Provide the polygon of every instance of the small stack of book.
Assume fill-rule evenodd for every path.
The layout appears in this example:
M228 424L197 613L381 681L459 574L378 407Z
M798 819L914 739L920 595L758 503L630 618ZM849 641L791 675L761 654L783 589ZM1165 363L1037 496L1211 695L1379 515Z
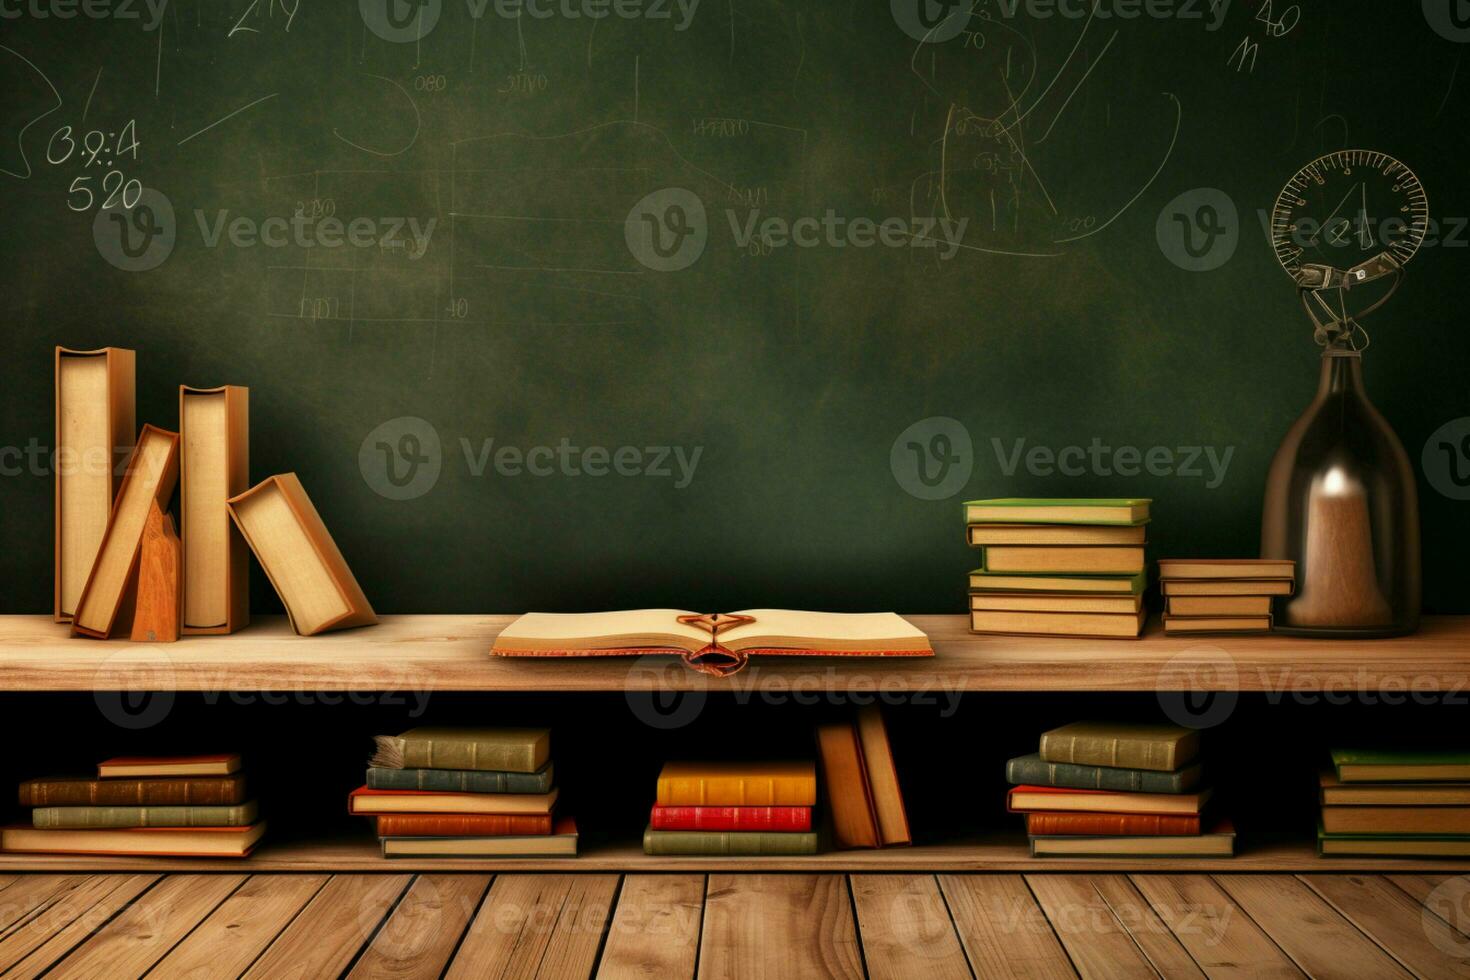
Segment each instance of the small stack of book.
M384 857L527 857L576 856L578 836L571 817L553 815L559 792L553 784L549 729L420 727L397 736L376 736L376 751L369 764L366 784L349 794L349 813L374 817Z
M838 849L857 849L910 844L911 839L904 803L881 709L875 704L859 709L855 720L824 724L818 727L817 736L827 808L831 817L834 843Z
M982 567L970 574L971 631L981 633L1088 636L1133 638L1140 635L1146 616L1142 594L1146 584L1145 527L1150 518L1150 499L1104 499L998 498L966 502L967 543L981 549Z
M805 855L817 853L817 838L812 822L817 790L815 766L811 761L725 762L668 762L663 768L657 781L657 797L643 841L645 854L669 856L716 855Z
M1183 633L1253 633L1270 631L1272 623L1272 604L1275 597L1291 595L1294 587L1295 562L1288 560L1263 559L1166 559L1159 562L1161 588L1167 605L1163 621L1166 634Z
M1038 753L1008 760L1007 779L1013 786L1008 795L1008 810L1024 814L1033 857L1129 856L1133 857L1232 856L1235 833L1228 820L1215 820L1204 834L1203 811L1212 791L1202 785L1202 767L1197 761L1201 741L1196 730L1166 725L1077 722L1042 734Z
M33 808L30 826L6 827L0 834L0 849L19 853L113 854L191 857L246 857L266 831L255 801L247 799L240 755L220 755L165 757L118 757L101 762L96 777L55 777L30 780L19 785L19 804Z
M1470 857L1470 751L1373 751L1340 749L1331 751L1333 770L1320 775L1321 821L1318 834L1319 853L1325 855L1429 857Z

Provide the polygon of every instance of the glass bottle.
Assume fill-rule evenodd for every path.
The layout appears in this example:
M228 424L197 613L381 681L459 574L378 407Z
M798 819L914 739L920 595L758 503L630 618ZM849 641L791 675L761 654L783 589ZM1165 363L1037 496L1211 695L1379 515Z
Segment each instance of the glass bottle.
M1363 384L1361 352L1335 344L1323 352L1318 393L1279 446L1268 472L1263 515L1261 556L1296 561L1295 594L1275 600L1274 628L1279 632L1326 637L1379 637L1406 634L1417 629L1421 603L1420 535L1416 481L1410 461L1399 439L1367 397Z

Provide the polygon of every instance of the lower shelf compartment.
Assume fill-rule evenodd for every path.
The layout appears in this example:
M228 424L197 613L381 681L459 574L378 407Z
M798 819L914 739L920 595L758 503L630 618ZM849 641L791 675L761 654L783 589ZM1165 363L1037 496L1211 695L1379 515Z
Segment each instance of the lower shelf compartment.
M1346 857L1319 857L1312 842L1291 840L1245 844L1233 858L1032 859L1024 838L1009 835L881 850L837 851L802 857L660 857L644 855L638 842L584 843L583 853L572 859L382 859L376 839L356 838L309 842L266 843L246 859L177 858L0 853L0 872L337 872L400 873L418 871L651 873L658 872L811 872L827 873L984 872L1286 872L1466 872L1470 859Z

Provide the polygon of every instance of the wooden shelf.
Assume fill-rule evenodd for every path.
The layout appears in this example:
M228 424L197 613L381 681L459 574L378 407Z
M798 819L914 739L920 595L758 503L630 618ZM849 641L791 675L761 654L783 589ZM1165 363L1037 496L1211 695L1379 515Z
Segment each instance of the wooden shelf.
M1045 871L1142 872L1205 872L1214 871L1290 873L1327 872L1466 872L1470 860L1352 857L1318 857L1313 842L1277 841L1243 845L1234 858L1032 859L1023 836L1002 835L969 841L878 850L842 851L803 857L736 858L680 858L647 856L636 841L589 845L577 858L541 859L382 859L376 839L356 838L321 842L265 844L246 860L0 854L0 872L95 873L126 872L405 872L421 870L499 872L832 872L1041 872Z
M187 637L169 645L76 639L46 616L0 616L0 691L176 690L347 691L547 691L720 690L789 692L794 689L864 691L1103 691L1206 690L1342 692L1389 690L1431 692L1470 691L1470 617L1431 617L1414 636L1381 640L1314 640L1273 635L1224 637L1164 637L1156 625L1140 640L1051 639L970 634L963 616L908 616L930 636L937 652L934 658L769 658L728 679L714 679L683 668L674 658L511 659L490 656L491 641L513 617L486 615L386 616L377 626L307 638L293 635L281 617L265 617L232 636Z

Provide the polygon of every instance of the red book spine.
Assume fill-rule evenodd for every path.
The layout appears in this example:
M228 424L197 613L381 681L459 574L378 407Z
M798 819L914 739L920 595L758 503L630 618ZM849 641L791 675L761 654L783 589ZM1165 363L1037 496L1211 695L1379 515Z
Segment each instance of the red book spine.
M376 817L378 835L383 837L418 836L434 837L473 836L517 836L550 835L552 831L552 818L551 814L539 815L462 814L383 814Z
M653 830L683 831L746 831L809 832L812 824L812 808L805 806L709 806L655 805L652 809L650 824Z
M1026 814L1028 834L1036 836L1184 836L1201 834L1201 823L1199 815L1116 814L1079 812L1065 813L1034 812Z

